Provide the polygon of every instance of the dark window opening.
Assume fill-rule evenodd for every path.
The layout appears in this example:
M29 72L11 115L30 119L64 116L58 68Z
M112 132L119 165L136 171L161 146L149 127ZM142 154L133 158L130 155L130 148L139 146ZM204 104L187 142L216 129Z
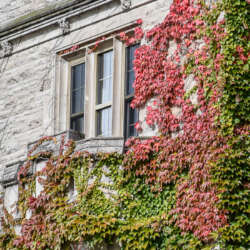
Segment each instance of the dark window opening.
M137 123L139 119L139 113L137 109L131 109L130 105L134 96L134 92L133 83L135 79L135 76L133 66L134 56L135 50L140 46L137 44L133 45L126 48L126 65L125 96L125 114L124 125L125 123L124 130L124 137L127 138L132 136L136 136L138 135L137 131L135 128L136 121Z
M70 123L70 129L83 133L84 131L84 105L85 85L85 63L82 63L71 67L71 102Z

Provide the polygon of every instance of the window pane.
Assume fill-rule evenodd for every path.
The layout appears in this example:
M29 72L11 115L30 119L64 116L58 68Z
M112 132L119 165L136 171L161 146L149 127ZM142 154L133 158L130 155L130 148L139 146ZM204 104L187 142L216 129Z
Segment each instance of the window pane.
M76 90L72 92L72 114L79 113L84 111L84 100L82 92L82 89L78 89L80 90Z
M84 121L83 116L81 116L77 117L71 118L70 127L70 129L81 132L81 133L85 132L83 131L83 127Z
M102 54L98 55L98 79L97 94L98 98L97 99L97 103L100 104L106 103L112 100L112 85L113 65L113 51L109 51Z
M71 94L71 114L79 113L83 113L84 111L84 102L85 82L85 63L84 63L72 67L72 75Z
M135 50L139 47L138 43L137 45L134 45L127 47L126 52L126 95L129 95L134 93L133 84L135 77L133 67L134 56Z
M79 88L83 88L84 87L85 77L85 64L78 64L80 65L73 66L72 69L72 90L79 89Z
M138 115L139 117L138 111L137 109L133 109L130 107L131 101L131 100L127 101L126 100L125 106L126 110L125 125L126 123L125 133L125 137L136 136L137 136L137 132L134 126L135 126L135 124L138 120Z
M137 109L134 109L130 107L131 102L128 103L129 115L129 120L131 124L135 124L137 121L138 114Z
M128 82L127 87L127 93L125 94L129 95L134 93L133 83L135 79L135 75L133 70L132 70L128 72L127 73L127 84Z
M138 43L137 45L133 45L126 48L126 85L125 83L126 88L125 92L127 97L125 97L125 130L124 128L125 137L136 136L137 136L137 131L135 128L135 124L138 120L138 115L139 117L138 110L136 109L132 109L130 106L132 99L131 95L133 95L134 91L133 85L135 78L133 67L134 56L135 50L139 47Z
M97 135L100 136L112 136L112 109L113 108L110 107L97 111Z
M137 135L137 132L134 125L135 124L129 126L128 137L135 136Z
M103 77L106 77L112 75L112 57L113 51L110 51L103 54Z
M98 92L98 104L106 103L112 100L112 78L107 78L99 81Z
M83 117L84 109L84 102L85 82L85 63L83 63L78 65L72 66L71 71L71 112L70 125L70 129L78 131L82 133L85 131L83 131L84 115ZM72 115L76 114L77 113L81 113L80 115L72 117Z

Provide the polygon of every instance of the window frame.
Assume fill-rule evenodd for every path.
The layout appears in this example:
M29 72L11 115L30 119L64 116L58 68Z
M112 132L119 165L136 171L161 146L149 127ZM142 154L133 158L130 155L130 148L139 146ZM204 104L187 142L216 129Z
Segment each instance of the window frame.
M126 58L126 44L120 39L119 32L123 31L127 34L130 34L137 25L136 23L132 24L130 23L121 28L98 35L80 43L78 45L72 44L69 49L59 50L57 52L55 63L59 70L55 72L55 89L56 93L55 100L56 105L54 112L54 133L57 134L70 129L71 116L71 67L78 64L85 63L85 82L84 115L83 120L84 138L94 138L101 137L101 135L97 136L97 111L108 106L111 106L112 112L112 132L109 136L104 135L104 137L124 138L125 128L124 122L125 118L125 98ZM97 55L113 49L113 54L112 63L113 67L112 82L112 101L108 103L97 105L97 85L98 81L97 68L98 56ZM77 47L77 50L72 50L73 46ZM102 36L106 36L106 39L102 40ZM140 117L142 112L137 112Z

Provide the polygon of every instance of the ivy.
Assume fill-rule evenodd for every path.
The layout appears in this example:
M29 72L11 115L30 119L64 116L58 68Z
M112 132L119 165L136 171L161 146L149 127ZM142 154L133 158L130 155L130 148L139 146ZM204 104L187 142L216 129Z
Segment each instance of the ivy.
M244 0L223 0L213 6L208 6L202 1L175 0L163 22L148 31L143 31L143 21L139 18L133 36L129 36L122 32L119 38L128 45L143 39L148 41L135 51L134 69L136 78L134 84L135 96L131 106L138 108L147 106L146 122L149 126L158 128L160 135L144 140L137 138L130 138L126 143L128 150L126 154L108 153L91 154L87 152L75 152L74 141L65 142L62 137L59 153L43 152L35 153L39 145L49 140L56 142L54 137L43 137L29 153L27 161L18 173L19 187L19 209L21 217L22 236L16 236L14 228L16 223L6 210L3 222L4 234L0 236L0 247L4 249L68 249L75 244L83 242L87 246L93 249L104 244L112 245L115 241L123 249L210 249L218 245L225 249L249 249L249 202L249 86L248 82L249 60L249 13L249 2ZM27 175L31 165L45 157L47 165L33 176ZM35 187L37 180L43 187L41 193L35 197ZM72 188L73 182L76 193L73 200L68 193ZM135 126L141 131L140 123Z

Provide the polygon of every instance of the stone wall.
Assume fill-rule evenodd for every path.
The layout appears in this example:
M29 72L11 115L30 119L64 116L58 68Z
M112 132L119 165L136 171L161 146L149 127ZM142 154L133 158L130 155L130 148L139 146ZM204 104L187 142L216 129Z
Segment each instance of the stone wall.
M62 35L63 33L58 23L54 21L43 26L43 19L31 33L31 29L22 30L10 40L13 47L11 55L0 59L0 179L1 183L10 177L10 186L5 186L6 195L10 194L14 197L9 197L5 199L7 207L10 207L17 197L13 194L17 188L16 183L12 181L16 176L19 165L26 157L28 149L31 143L38 140L41 136L48 135L53 135L56 133L55 128L56 115L55 106L57 99L55 91L55 77L58 72L58 68L56 64L57 52L71 47L72 45L93 39L101 35L106 31L114 31L131 23L135 23L138 18L142 18L143 22L143 29L147 30L163 20L169 10L170 5L172 1L160 0L132 0L131 9L124 10L119 0L109 1L107 4L86 12L79 13L75 16L69 17L70 27L70 33L66 35ZM47 5L66 2L62 0L2 0L0 3L0 23L6 23L31 11L43 8ZM95 141L87 140L80 141L77 145L77 149L82 150L89 150L92 152L100 151L115 150L122 152L123 141L120 137L113 141L109 139L108 141L102 140ZM149 136L156 133L143 123L144 132L142 135ZM141 110L139 119L144 120L145 111ZM0 193L5 190L0 184Z
M35 11L40 10L55 4L59 4L66 1L64 0L1 0L0 3L0 22L1 24L12 21L23 16L27 16L31 13Z
M0 83L0 91L1 95L0 104L0 128L3 128L1 136L2 141L0 155L1 161L0 166L5 165L10 162L25 158L27 153L27 143L33 141L46 134L46 124L45 124L47 117L46 112L52 107L48 95L50 87L51 77L51 59L49 51L52 44L52 42L40 46L36 46L28 50L15 54L8 58L4 58L1 62L2 69ZM46 85L46 89L42 89L43 85Z

